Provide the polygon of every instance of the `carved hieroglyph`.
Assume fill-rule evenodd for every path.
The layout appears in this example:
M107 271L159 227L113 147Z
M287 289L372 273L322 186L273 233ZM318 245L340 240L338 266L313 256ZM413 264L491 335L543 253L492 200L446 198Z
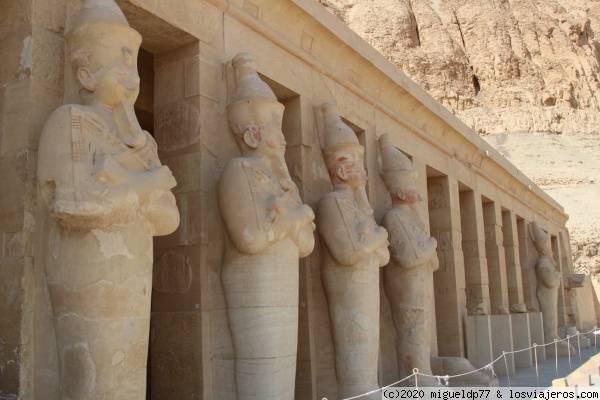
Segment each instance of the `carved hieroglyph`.
M324 195L319 204L317 226L323 242L322 279L327 297L334 342L336 371L339 397L344 398L365 393L378 388L377 374L379 343L380 296L379 291L379 268L389 262L387 231L376 224L365 190L367 178L363 163L364 148L359 144L355 134L341 119L336 104L326 102L321 108L325 126L325 141L324 156L333 186L333 191ZM369 398L380 398L381 393L375 393Z
M160 165L154 139L138 125L133 106L139 91L137 56L142 37L129 26L122 12L112 0L87 0L74 26L66 36L67 52L81 87L83 105L65 105L54 111L44 126L39 146L38 171L39 196L47 213L39 225L42 230L45 278L53 312L62 399L145 399L153 255L152 236L170 234L179 225L179 215L171 189L177 184L168 167Z
M218 187L219 205L227 233L221 275L234 347L237 390L239 400L256 399L294 399L298 325L299 277L299 259L311 253L314 246L314 214L309 206L302 204L297 188L291 179L284 158L286 144L282 131L283 105L278 102L270 88L258 77L253 57L246 53L240 53L233 60L237 81L235 96L228 108L229 124L242 150L242 157L230 160L222 172Z
M436 252L437 241L429 236L424 223L418 213L417 207L422 198L417 190L415 173L411 161L393 145L390 135L384 133L379 140L381 148L382 164L381 176L391 195L393 207L383 216L382 225L388 230L390 245L390 262L384 269L384 288L390 303L396 335L399 370L403 377L412 374L415 367L420 373L431 375L430 357L434 302L433 285L433 272L438 269L438 260ZM419 377L419 386L435 386L438 382L433 378Z
M536 294L543 320L543 327L545 343L551 343L555 340L560 340L558 333L558 292L561 285L561 274L556 268L557 264L554 260L552 251L550 238L545 231L541 229L535 220L530 226L530 232L531 238L539 254L539 258L535 266L535 270L537 281ZM545 349L547 355L555 355L555 349L559 356L567 356L575 353L574 347L570 347L566 342L561 341L556 344L556 350L554 344L546 346Z

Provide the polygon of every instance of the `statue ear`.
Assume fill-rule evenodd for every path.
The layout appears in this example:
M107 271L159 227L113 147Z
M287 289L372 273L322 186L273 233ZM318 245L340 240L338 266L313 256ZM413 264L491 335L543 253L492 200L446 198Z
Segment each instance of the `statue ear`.
M406 197L402 189L397 189L396 192L396 196L401 200L405 200L406 198Z
M256 138L255 134L254 133L251 129L246 129L243 134L243 139L246 144L250 147L254 149L258 147L259 142Z
M77 77L79 81L84 88L89 91L93 91L95 88L95 79L94 75L90 73L90 71L86 68L79 68L77 71Z
M347 178L347 174L345 170L342 166L338 166L337 170L336 171L336 175L341 179L345 181Z

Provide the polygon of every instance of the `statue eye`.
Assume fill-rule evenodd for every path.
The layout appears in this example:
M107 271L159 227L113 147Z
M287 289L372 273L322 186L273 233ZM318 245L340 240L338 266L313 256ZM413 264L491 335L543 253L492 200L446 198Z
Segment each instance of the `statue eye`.
M124 58L125 64L128 66L132 66L134 61L133 53L132 52L130 48L124 47L122 50Z

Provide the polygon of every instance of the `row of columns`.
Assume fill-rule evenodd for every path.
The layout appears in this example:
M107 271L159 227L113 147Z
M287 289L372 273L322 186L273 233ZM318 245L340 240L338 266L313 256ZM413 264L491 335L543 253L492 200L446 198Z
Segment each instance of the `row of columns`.
M485 365L506 351L518 350L543 341L540 313L508 314L514 304L525 303L529 309L538 308L535 292L536 282L534 270L537 254L530 243L527 226L530 222L495 201L468 187L451 177L440 174L431 174L427 181L430 229L432 234L438 241L438 256L440 260L440 269L434 275L438 348L438 356L455 356L468 357L477 368ZM531 365L534 355L530 352L508 357L497 373L502 374L513 374L515 366L522 367ZM551 235L554 254L561 270L567 273L568 258L562 255L565 245L563 235ZM562 290L559 296L559 326L564 325L566 320L564 313L564 294ZM538 353L538 362L544 356Z

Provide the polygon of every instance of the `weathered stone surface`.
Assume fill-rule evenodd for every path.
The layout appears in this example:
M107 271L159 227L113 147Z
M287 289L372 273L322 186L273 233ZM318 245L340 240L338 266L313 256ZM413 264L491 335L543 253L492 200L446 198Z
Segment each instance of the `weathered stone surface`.
M197 343L202 334L202 321L200 312L176 312L174 313L156 313L152 315L150 334L150 361L151 368L149 372L150 382L149 388L152 399L164 399L168 398L187 399L202 399L203 376L202 353L202 346ZM172 382L179 382L174 386Z
M2 312L0 312L0 325L4 327L0 333L0 399L4 396L16 396L20 394L19 378L22 358L21 335L21 322L23 315L23 306L27 301L23 285L24 264L20 258L3 259L0 263L0 304L2 304Z
M182 294L187 292L190 287L192 279L192 272L189 261L185 255L173 252L168 252L160 257L154 264L153 277L153 289L165 293L177 293Z
M371 0L321 0L320 2L382 53L404 72L481 133L497 133L506 131L547 132L595 132L599 120L600 103L597 98L600 93L598 56L600 49L594 30L600 26L600 4L578 0L574 1L558 0L531 0L516 2L503 1L451 0L442 2L431 0L400 0L389 4Z

